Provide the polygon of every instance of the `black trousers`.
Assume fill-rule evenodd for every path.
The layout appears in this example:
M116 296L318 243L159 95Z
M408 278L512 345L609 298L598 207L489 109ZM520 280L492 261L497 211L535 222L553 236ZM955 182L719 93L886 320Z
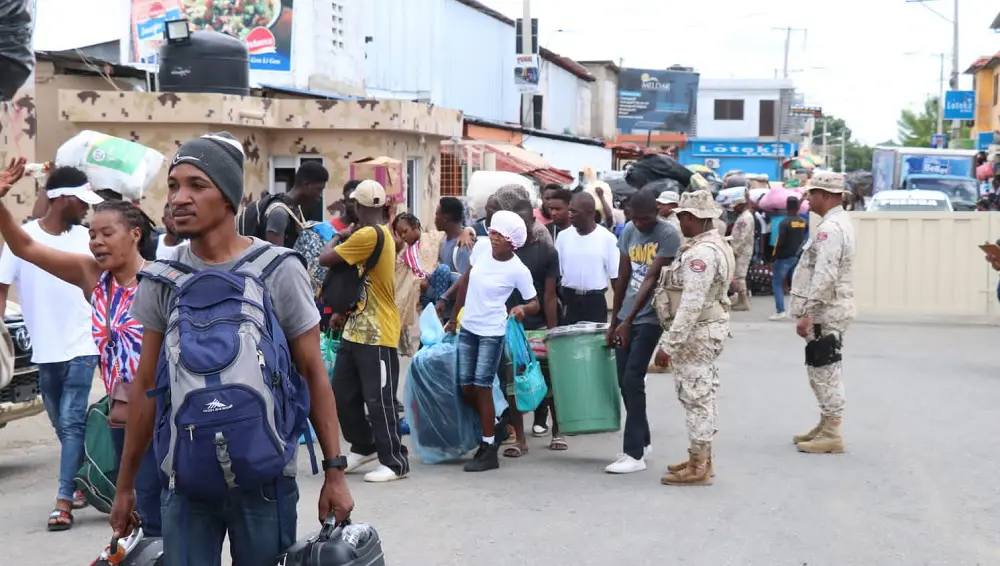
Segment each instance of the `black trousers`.
M390 468L400 476L409 472L408 449L402 444L399 432L399 415L396 409L396 394L399 378L399 362L396 348L358 344L343 339L339 345L334 369L333 386L342 434L351 446L351 452L363 455L377 453L380 463Z
M623 437L623 452L637 460L643 458L644 448L651 443L651 435L647 415L645 379L649 363L655 351L663 330L659 324L640 324L631 326L630 341L627 349L616 349L616 357L618 377L621 393L626 410L626 418Z
M581 292L569 288L563 287L560 293L564 303L564 315L562 324L569 325L583 322L606 323L608 318L608 307L606 297L606 290Z

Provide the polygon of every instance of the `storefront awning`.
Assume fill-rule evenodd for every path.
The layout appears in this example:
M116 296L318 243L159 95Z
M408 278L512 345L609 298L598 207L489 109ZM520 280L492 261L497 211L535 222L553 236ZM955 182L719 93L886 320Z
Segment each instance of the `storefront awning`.
M542 185L551 183L566 185L574 182L574 177L566 171L552 167L543 159L538 154L514 145L506 144L489 144L484 147L496 155L496 169L500 171L506 171L531 177L537 180Z

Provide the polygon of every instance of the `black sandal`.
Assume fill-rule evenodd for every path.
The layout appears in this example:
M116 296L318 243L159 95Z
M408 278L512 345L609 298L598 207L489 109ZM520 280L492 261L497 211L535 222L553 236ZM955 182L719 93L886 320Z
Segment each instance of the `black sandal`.
M74 519L72 512L70 511L59 509L54 509L50 514L48 518L47 530L51 532L57 532L69 530L73 527Z

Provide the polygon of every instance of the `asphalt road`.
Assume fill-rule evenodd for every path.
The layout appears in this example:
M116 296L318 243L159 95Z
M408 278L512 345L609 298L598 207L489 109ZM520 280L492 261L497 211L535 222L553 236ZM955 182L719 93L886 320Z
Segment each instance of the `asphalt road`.
M845 430L848 452L842 456L797 454L789 438L813 426L817 413L802 363L802 349L791 322L767 322L771 307L767 298L758 298L751 313L737 313L721 364L720 429L716 444L716 484L711 487L678 488L659 485L664 466L685 457L683 417L669 375L650 375L648 385L654 450L647 471L627 476L609 476L602 471L620 449L620 433L570 438L570 452L552 454L541 440L532 439L531 452L519 461L505 460L497 473L465 474L458 465L424 466L416 462L410 479L389 484L364 484L359 476L349 480L357 503L355 518L378 527L390 565L418 566L543 564L564 565L834 566L853 565L983 565L1000 563L1000 500L996 454L1000 384L993 345L999 329L989 325L855 323L847 335L845 368L848 396ZM0 430L0 564L88 565L109 536L106 517L88 509L78 513L77 527L66 533L47 533L44 527L55 489L58 447L45 417L37 417ZM300 534L314 528L318 486L303 456L301 469Z

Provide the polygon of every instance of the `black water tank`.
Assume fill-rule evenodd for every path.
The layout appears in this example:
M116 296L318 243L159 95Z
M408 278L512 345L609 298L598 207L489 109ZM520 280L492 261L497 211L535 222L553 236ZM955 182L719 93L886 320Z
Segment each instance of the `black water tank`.
M249 82L249 59L247 49L243 42L229 35L213 31L200 31L192 31L189 42L173 44L163 42L159 54L159 69L158 74L159 90L163 92L210 93L230 94L248 96L250 91Z

